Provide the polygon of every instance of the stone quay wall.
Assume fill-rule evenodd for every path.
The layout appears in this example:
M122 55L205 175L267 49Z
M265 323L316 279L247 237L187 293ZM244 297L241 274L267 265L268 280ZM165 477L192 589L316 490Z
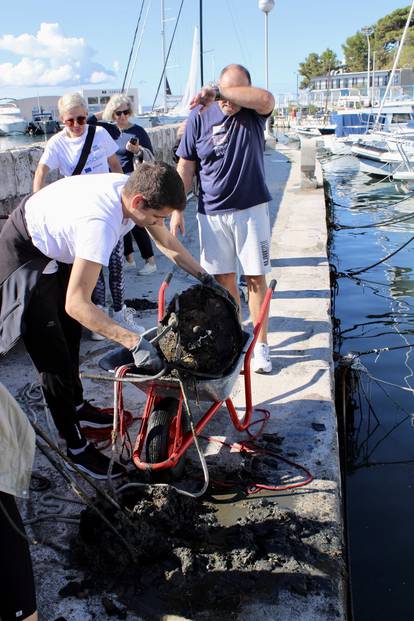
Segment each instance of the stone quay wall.
M44 143L36 143L36 144L15 148L0 152L0 228L2 221L17 205L20 201L32 191L33 176L44 148ZM147 128L152 143L156 160L165 161L172 164L172 148L175 142L178 124ZM48 177L49 182L54 181L59 177L54 170Z

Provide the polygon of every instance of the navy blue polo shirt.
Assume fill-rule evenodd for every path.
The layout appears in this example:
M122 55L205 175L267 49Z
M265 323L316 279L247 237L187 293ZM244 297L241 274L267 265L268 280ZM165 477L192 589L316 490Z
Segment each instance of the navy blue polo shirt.
M265 181L263 153L264 147L264 131L267 115L260 115L253 110L243 108L237 113L231 116L224 115L218 103L213 103L200 114L200 105L192 111L188 118L184 134L177 150L177 155L188 160L196 161L200 185L198 209L202 214L220 213L245 209L269 201L271 197Z

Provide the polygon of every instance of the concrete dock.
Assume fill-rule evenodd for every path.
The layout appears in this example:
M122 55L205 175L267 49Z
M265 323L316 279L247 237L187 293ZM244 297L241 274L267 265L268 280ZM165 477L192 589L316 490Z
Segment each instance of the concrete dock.
M346 570L344 561L339 456L334 400L329 271L327 253L325 199L322 185L304 180L301 168L301 152L292 146L269 143L265 153L266 176L273 199L270 208L272 225L271 278L277 278L277 287L270 306L269 341L273 367L271 375L253 375L253 400L256 406L271 411L265 430L268 438L278 438L281 455L305 467L313 476L312 483L294 490L263 493L241 498L222 498L217 508L217 518L226 529L242 524L246 513L255 514L272 527L272 548L253 565L254 580L246 581L242 571L239 576L241 597L234 612L221 615L219 597L216 608L178 613L165 602L154 614L136 607L123 609L127 619L200 620L236 619L240 621L325 621L346 618ZM40 521L27 528L39 543L31 547L38 594L39 618L52 621L61 617L70 621L114 618L104 603L104 597L119 601L116 587L103 593L91 586L71 595L66 587L87 577L88 571L73 564L70 552L72 538L77 534L77 525L63 522ZM212 437L231 443L247 438L234 430L228 417L223 415L206 428L211 438L202 446L215 468L242 467ZM0 381L18 397L27 383L36 381L36 375L22 346L18 345L0 364ZM149 277L139 277L133 269L126 270L127 297L155 300L160 283L172 266L168 259L156 252L158 271ZM70 501L71 493L61 477L39 454L34 469L50 480L52 487L47 491L63 495L61 511L68 514L77 513ZM98 358L111 347L107 341L92 342L86 334L82 344L82 371L96 372ZM187 232L184 243L193 255L199 257L195 202L191 200L186 211ZM112 387L109 383L85 380L86 398L95 398L98 405L112 405ZM21 505L24 516L32 518L48 508L40 492L33 492L29 501ZM275 471L275 484L299 480L303 474L281 461ZM125 391L126 407L138 415L145 396L129 385ZM173 268L174 275L168 295L194 284L194 279ZM148 328L156 324L156 310L140 311L140 322ZM235 386L232 398L241 412L245 403L242 381ZM250 328L247 305L242 305L246 328ZM189 457L192 467L198 460L192 451ZM217 591L224 576L215 576ZM38 420L48 429L42 413ZM260 581L267 585L264 593ZM136 252L137 264L142 260Z

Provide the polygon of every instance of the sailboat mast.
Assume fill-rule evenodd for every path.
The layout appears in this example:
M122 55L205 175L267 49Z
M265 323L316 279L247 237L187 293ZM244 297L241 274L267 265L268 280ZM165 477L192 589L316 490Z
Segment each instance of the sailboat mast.
M387 98L393 82L394 77L398 64L401 52L408 32L410 23L413 15L414 9L414 0L413 0L405 26L397 51L390 76L387 85L385 92L381 101L380 107L378 111L374 126L374 129L378 128L380 118L386 99Z
M165 67L166 58L165 49L165 13L164 0L161 0L161 27L162 49L162 59L163 67ZM163 96L163 106L164 112L167 112L167 98L166 87L167 81L166 72L165 70L163 78L163 90L162 88Z
M203 61L203 17L202 4L202 0L199 0L199 20L200 42L200 72L201 88L204 84L204 80Z

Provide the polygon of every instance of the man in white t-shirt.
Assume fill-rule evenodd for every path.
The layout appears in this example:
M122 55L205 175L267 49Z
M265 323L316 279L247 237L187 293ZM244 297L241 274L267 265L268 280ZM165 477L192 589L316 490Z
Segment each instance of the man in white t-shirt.
M159 368L160 361L153 346L133 332L116 323L92 303L91 296L102 267L107 265L113 248L121 237L136 224L147 228L161 251L182 268L197 277L208 278L204 270L164 225L164 220L175 209L184 209L186 198L182 181L174 168L164 163L143 164L130 176L118 174L86 175L65 178L47 186L21 203L8 220L0 233L0 353L7 352L20 335L40 375L43 391L57 428L67 443L68 455L79 467L95 478L106 478L109 460L86 442L80 426L99 426L105 414L98 415L96 408L85 408L79 374L79 347L81 326L99 333L131 350L136 365ZM115 463L112 476L120 476L125 469ZM67 270L56 270L56 261L73 266ZM80 409L84 420L79 420Z

